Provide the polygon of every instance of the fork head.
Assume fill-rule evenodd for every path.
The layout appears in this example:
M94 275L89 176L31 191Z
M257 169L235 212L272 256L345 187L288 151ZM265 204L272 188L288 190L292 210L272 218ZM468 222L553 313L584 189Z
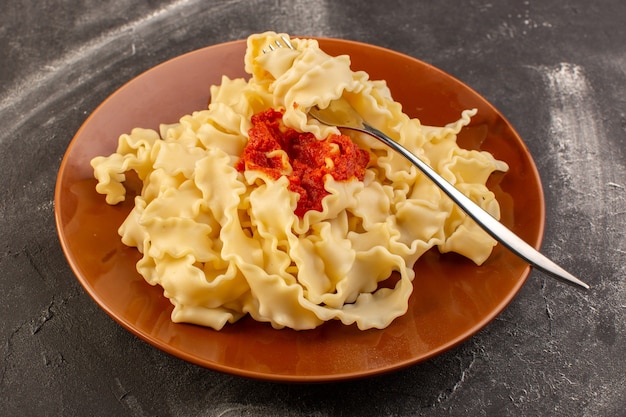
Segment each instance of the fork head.
M269 49L262 49L263 54L276 50L277 48L281 48L286 47L290 49L295 49L293 45L287 37L281 34L280 39L275 39L274 44L270 43L267 47ZM281 38L284 43L284 46L281 42Z

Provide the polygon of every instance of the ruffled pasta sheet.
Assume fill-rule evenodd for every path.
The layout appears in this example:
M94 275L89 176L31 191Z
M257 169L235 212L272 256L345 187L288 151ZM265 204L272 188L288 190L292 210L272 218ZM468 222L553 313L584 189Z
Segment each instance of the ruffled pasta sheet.
M353 139L370 152L372 161L362 181L339 182L328 176L324 185L330 194L322 201L323 211L308 211L301 219L294 214L298 195L289 191L286 176L273 181L260 171L239 172L233 167L246 143L251 116L269 107L285 108L284 124L299 130L311 132L321 139L338 130L307 119L306 110L314 104L324 108L331 100L346 99L370 122L431 164L434 168L497 218L500 206L484 184L493 170L507 170L506 164L486 153L459 149L455 137L474 112L466 110L459 120L444 127L426 127L404 115L383 81L369 81L367 73L351 71L348 56L331 57L320 50L315 40L293 39L295 50L281 49L265 55L260 51L280 36L271 32L249 37L244 67L253 77L249 80L223 78L220 86L212 86L209 108L184 117L177 124L161 126L161 133L140 128L120 137L117 151L108 157L96 157L92 162L99 192L106 195L106 202L112 205L125 199L124 172L135 169L144 186L119 232L125 245L136 247L144 255L136 267L149 284L161 286L173 305L172 321L193 323L219 329L247 314L276 328L311 329L330 319L364 328L384 328L406 311L414 277L413 264L424 252L437 245L442 251L455 251L480 264L488 257L495 242L462 213L431 183L400 156L366 135L354 134ZM380 285L396 272L398 279L389 285Z

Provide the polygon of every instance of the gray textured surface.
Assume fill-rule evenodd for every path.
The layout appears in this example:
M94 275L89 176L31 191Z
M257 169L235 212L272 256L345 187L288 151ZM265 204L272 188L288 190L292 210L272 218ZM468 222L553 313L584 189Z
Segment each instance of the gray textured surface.
M408 415L441 416L626 416L625 266L626 262L626 3L621 0L585 0L428 2L400 1L147 1L137 4L128 0L44 1L4 2L0 16L0 152L0 410L7 416L156 416L385 416ZM340 384L294 385L253 381L214 372L180 361L142 342L116 324L83 291L67 265L56 237L52 204L56 173L67 144L89 113L112 92L134 76L171 57L212 44L241 38L268 29L296 34L348 38L401 51L438 66L476 89L504 113L528 144L543 178L547 204L547 227L543 251L592 285L592 290L584 293L534 273L518 296L496 320L464 344L428 362L388 375Z

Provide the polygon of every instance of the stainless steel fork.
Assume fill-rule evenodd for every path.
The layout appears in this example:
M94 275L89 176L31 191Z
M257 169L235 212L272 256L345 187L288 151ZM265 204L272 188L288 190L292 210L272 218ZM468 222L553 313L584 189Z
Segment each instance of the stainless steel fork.
M282 48L284 47L282 43L281 43L279 39L277 39L272 45L271 43L267 46L268 50L264 49L262 49L263 54L276 50L276 48ZM286 46L290 49L295 49L291 42L290 41L286 36L282 36L280 37Z
M566 283L589 289L588 285L559 266L532 247L466 196L441 176L431 167L401 145L377 129L367 124L358 113L347 101L341 99L333 102L325 109L314 107L309 109L308 114L320 122L326 125L363 132L377 139L402 155L414 165L432 181L481 227L495 239L526 262L550 276ZM284 47L279 39L274 44L270 44L267 51L263 49L264 54ZM295 49L287 37L280 36L287 48Z

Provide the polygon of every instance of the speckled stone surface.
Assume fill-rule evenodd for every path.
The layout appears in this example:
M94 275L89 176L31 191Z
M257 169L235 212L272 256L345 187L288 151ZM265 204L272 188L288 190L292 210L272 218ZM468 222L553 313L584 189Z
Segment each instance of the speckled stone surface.
M147 1L138 3L129 0L5 2L0 21L0 409L5 416L434 416L626 416L626 268L626 2L620 0L419 2L407 1ZM66 262L58 242L53 215L54 186L60 161L74 133L100 102L133 77L167 59L204 46L242 38L264 30L351 39L383 46L425 60L458 78L486 97L507 117L527 143L539 169L546 193L546 233L542 251L593 286L585 293L534 272L518 296L497 319L461 346L429 361L394 373L358 381L312 385L282 384L241 379L195 366L155 349L120 327L95 304L78 283Z

